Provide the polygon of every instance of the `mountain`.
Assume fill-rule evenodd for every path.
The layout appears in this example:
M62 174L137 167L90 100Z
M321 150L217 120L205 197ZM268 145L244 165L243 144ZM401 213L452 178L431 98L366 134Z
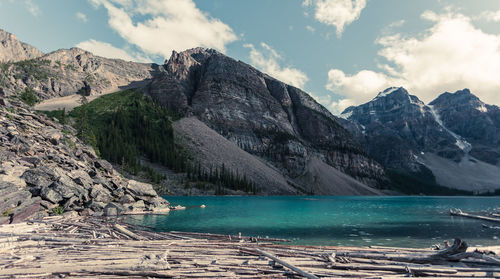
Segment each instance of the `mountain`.
M179 116L179 120L164 111L154 115L168 127L172 126L176 139L176 145L184 146L192 162L179 169L191 175L193 170L190 164L200 164L194 167L199 175L215 168L219 170L225 169L228 177L223 179L226 183L238 175L245 177L258 185L261 194L382 194L377 188L387 181L384 168L367 154L361 144L339 123L339 119L301 90L281 82L240 61L235 60L211 49L197 48L174 54L162 65L137 63L99 57L78 48L58 50L33 59L1 64L0 84L8 98L20 98L31 104L41 101L34 107L38 110L70 109L79 105L80 95L90 95L89 99L126 88L133 88L145 94ZM99 110L98 115L113 115L126 125L140 122L129 113L133 110L148 115L147 106L154 110L155 106L134 97L137 102L128 104L121 115L117 115L102 105L110 100L93 104ZM99 123L90 123L99 140L107 140L111 143L100 118L88 118ZM139 156L144 149L132 147L122 152L128 152L129 164L137 168L135 161L143 159ZM157 145L145 146L155 139L141 138L141 142L147 150L160 150ZM117 164L121 163L113 150L107 150L110 160ZM113 95L111 99L122 105L119 100L126 100L129 93L125 92L126 96ZM116 127L110 131L117 133L122 127ZM171 144L170 137L164 141Z
M37 58L43 55L43 53L34 47L31 46L18 40L15 35L0 29L0 63L15 62L31 59Z
M95 96L128 88L139 88L144 87L158 70L157 65L125 61L118 59L110 59L96 56L89 52L78 48L62 49L46 54L39 52L35 55L29 55L19 51L21 46L29 51L36 48L20 42L12 35L0 29L0 35L5 34L15 39L7 40L4 49L0 49L0 57L10 57L0 61L0 84L6 91L15 92L22 92L28 90L32 90L37 93L38 97L43 100L58 97L69 96L65 100L74 102L60 103L53 107L43 105L36 108L47 110L63 107L70 109L75 106L76 93L82 93Z
M339 124L338 119L306 93L299 89L281 82L240 61L235 60L214 50L200 48L196 48L179 53L174 52L164 65L165 70L153 78L148 90L150 96L171 109L184 116L194 116L208 127L247 153L251 154L279 172L283 177L278 181L287 181L299 185L294 187L310 192L325 194L340 193L335 190L336 184L355 185L356 189L365 189L367 185L377 187L385 178L384 170L376 161L367 156L363 148L349 132ZM312 172L312 165L318 165L314 162L322 165L325 172ZM338 176L326 178L329 172L340 172L350 176ZM291 192L294 186L281 185L285 192ZM366 185L360 185L349 177L353 177ZM215 145L210 152L216 152L220 145ZM201 135L190 135L196 138ZM222 163L227 158L221 158ZM208 159L204 164L209 164ZM221 150L220 154L226 154Z
M496 122L498 110L497 106L490 106L483 103L467 89L453 93L444 93L428 105L425 104L402 87L391 87L381 92L371 101L361 105L347 108L341 115L346 120L344 124L366 148L369 153L390 170L402 171L412 176L421 176L425 173L429 178L427 182L435 183L457 189L478 192L490 191L500 188L500 178L498 164L498 122Z
M486 104L477 97L471 93L469 89L465 89L452 93L447 92L442 94L429 104L437 111L444 125L452 131L465 139L470 145L470 155L480 160L496 166L500 163L500 107Z

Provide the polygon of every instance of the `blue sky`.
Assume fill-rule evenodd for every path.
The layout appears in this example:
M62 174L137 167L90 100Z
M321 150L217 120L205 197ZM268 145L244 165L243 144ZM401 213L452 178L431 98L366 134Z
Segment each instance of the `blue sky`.
M366 102L387 86L404 86L427 103L444 91L453 91L467 87L488 103L500 104L500 0L435 0L251 0L31 0L0 0L0 28L15 34L22 40L45 52L78 46L100 55L139 61L151 61L161 64L174 49L178 51L198 46L215 48L234 58L242 60L279 79L304 89L334 113L340 112L347 106Z

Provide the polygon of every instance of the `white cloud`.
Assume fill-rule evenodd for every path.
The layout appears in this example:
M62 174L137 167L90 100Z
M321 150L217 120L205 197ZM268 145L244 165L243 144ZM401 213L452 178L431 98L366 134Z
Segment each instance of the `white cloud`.
M227 44L237 40L237 36L233 32L231 28L218 19L213 18L198 9L192 0L89 0L95 7L104 6L108 12L110 27L129 43L135 45L149 55L161 55L168 58L173 50L180 51L199 46L211 48L224 52ZM138 16L144 20L137 20Z
M36 4L31 0L25 0L25 3L26 7L30 13L34 16L38 16L40 13L40 9L38 5Z
M292 85L299 88L303 88L308 79L307 75L301 71L295 68L289 67L280 67L279 62L282 58L275 50L265 43L260 44L262 50L258 50L254 45L250 44L243 45L250 50L250 59L251 63L259 69L268 74L279 80Z
M77 19L85 23L88 21L87 16L84 14L80 12L77 12L75 15Z
M315 28L309 25L308 26L307 24L306 29L312 33L316 32L315 31Z
M370 100L380 91L389 86L403 86L426 102L433 100L438 95L446 91L453 91L465 88L469 88L485 102L490 103L500 104L500 62L500 34L487 34L473 25L470 18L460 14L449 12L445 14L438 14L428 11L422 14L422 19L434 22L433 26L416 36L407 36L398 33L380 37L376 42L383 47L378 53L386 62L379 65L379 71L364 70L349 76L339 69L331 69L328 75L329 79L325 88L357 104Z
M144 62L146 63L151 62L151 59L140 54L130 55L128 51L115 47L109 43L93 40L95 39L91 39L87 41L81 42L76 46L78 47L93 53L93 54L104 57L109 58L121 59L127 61Z
M301 5L308 7L314 5L314 13L315 19L324 24L334 26L336 29L337 38L341 36L345 27L358 19L362 11L366 6L366 0L304 0Z
M481 14L480 16L475 19L483 19L487 21L496 22L500 22L500 10L496 10L498 11L486 11L482 13Z

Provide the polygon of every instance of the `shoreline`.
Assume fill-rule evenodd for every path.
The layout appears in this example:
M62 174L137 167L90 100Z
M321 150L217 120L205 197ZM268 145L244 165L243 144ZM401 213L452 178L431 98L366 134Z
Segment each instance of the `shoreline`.
M450 248L439 250L374 246L368 247L280 245L265 239L246 237L174 232L154 232L126 223L120 218L72 217L55 216L21 223L0 226L0 278L146 278L277 278L370 277L393 276L397 277L414 276L479 277L500 277L500 246L482 247L468 247L459 239Z

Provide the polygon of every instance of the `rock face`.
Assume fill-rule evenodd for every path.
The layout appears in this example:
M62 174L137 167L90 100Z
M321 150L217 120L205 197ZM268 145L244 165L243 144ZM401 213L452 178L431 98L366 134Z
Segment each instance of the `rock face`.
M43 53L34 47L31 46L18 40L15 35L0 29L0 63L15 62L31 59L37 58L43 55Z
M6 223L27 218L44 211L50 212L56 208L63 211L73 211L101 215L106 212L113 214L137 210L137 202L141 203L140 209L154 211L168 211L168 202L160 198L149 184L128 180L121 177L107 161L99 160L92 148L84 144L74 136L75 132L72 127L53 122L41 115L34 113L17 101L13 101L8 107L0 105L0 197L0 223Z
M449 93L444 93L427 106L415 96L411 95L403 88L396 88L392 87L380 92L374 99L367 103L354 107L348 108L340 115L346 119L343 123L358 139L366 148L371 155L388 168L416 172L423 167L429 168L434 174L441 185L466 190L481 192L500 188L500 179L496 183L497 175L491 169L497 169L499 136L498 121L498 107L485 105L467 90L459 91L453 94Z
M307 174L309 160L314 157L343 172L348 174L369 185L376 186L380 181L385 179L383 168L375 161L366 156L362 147L345 128L340 125L337 118L316 102L306 93L297 88L283 83L265 74L242 62L228 57L214 50L198 48L178 53L174 52L164 65L165 71L153 79L149 89L149 94L168 107L185 116L194 115L212 129L245 151L264 159L275 167L287 177L296 178Z

